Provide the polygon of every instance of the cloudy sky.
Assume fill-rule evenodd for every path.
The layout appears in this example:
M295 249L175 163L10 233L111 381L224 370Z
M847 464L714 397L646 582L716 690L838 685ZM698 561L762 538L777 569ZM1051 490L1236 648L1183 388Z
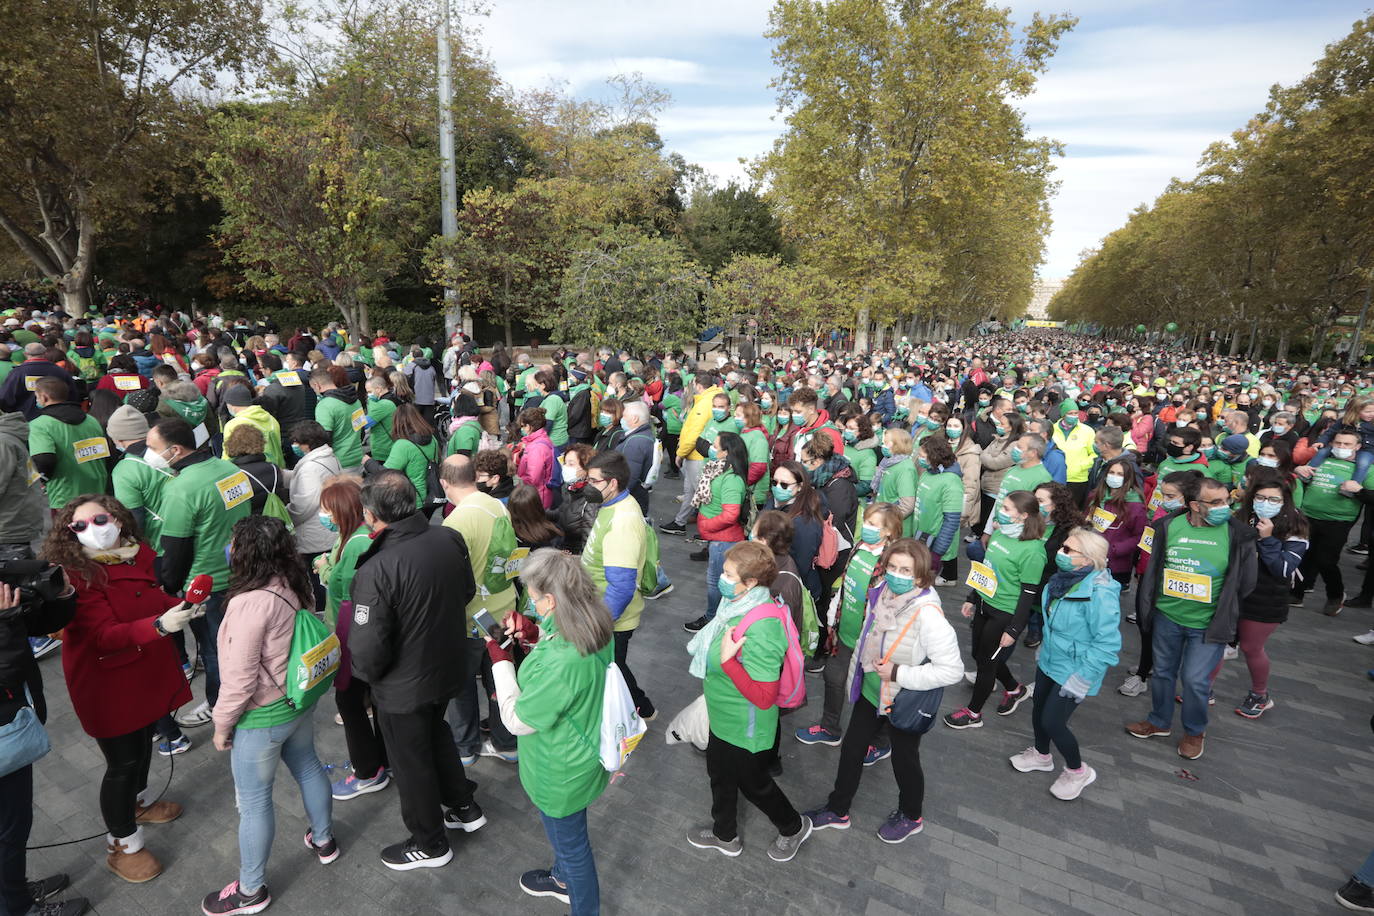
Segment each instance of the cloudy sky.
M1041 276L1053 278L1069 274L1081 251L1121 224L1135 205L1152 200L1173 176L1190 176L1204 147L1240 126L1263 107L1270 85L1299 80L1330 41L1339 40L1368 9L1365 0L1084 0L1057 4L1008 0L1015 16L1025 20L1033 10L1069 12L1079 17L1033 97L1024 106L1032 131L1064 141L1067 153L1057 166L1061 187L1053 203L1054 223ZM669 146L721 178L743 177L740 161L763 153L780 131L769 81L773 73L769 44L762 36L767 24L769 0L492 0L492 12L482 25L482 41L505 79L517 88L534 88L559 80L577 95L601 96L607 76L637 70L672 93L674 103L661 117L660 129Z

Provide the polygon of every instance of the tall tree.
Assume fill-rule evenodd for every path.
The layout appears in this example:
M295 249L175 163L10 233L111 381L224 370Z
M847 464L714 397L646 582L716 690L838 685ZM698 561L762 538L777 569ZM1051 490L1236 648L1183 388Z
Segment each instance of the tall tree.
M199 107L185 98L190 86L213 87L225 80L239 83L264 56L266 29L259 0L121 0L111 3L20 3L8 5L0 36L0 228L60 294L69 313L86 312L100 231L117 228L123 220L147 206L147 192L177 179L188 132L201 116Z
M692 196L682 216L683 231L698 261L713 275L730 260L739 255L778 256L790 261L795 254L783 240L778 221L767 201L751 189L742 188L734 181L724 187L702 189Z

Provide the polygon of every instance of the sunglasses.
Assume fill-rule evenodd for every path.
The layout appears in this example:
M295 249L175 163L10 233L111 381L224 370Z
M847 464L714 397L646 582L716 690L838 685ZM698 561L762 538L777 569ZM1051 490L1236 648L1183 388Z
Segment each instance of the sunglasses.
M110 515L102 513L95 516L88 520L81 520L70 523L68 527L71 531L78 534L84 531L90 526L104 526L111 523L112 519Z

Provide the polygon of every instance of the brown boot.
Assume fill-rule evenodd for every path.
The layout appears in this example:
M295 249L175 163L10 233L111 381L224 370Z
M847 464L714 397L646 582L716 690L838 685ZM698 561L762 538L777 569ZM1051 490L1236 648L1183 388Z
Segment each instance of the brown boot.
M140 842L136 851L128 852L128 847L135 844L117 840L112 844L107 843L107 864L111 871L124 880L134 884L150 881L161 873L162 865Z
M136 806L136 824L163 824L176 820L183 812L183 807L177 803L160 800L147 807Z

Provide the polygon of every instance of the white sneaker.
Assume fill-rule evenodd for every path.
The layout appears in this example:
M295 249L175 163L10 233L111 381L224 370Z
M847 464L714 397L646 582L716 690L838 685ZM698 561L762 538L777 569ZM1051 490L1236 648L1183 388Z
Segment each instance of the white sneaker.
M1362 645L1369 646L1374 645L1374 628L1363 634L1352 637L1354 641Z
M1067 801L1077 799L1086 787L1095 781L1097 775L1094 769L1086 764L1082 764L1077 772L1064 768L1050 790L1055 797Z
M1050 771L1054 770L1053 757L1049 754L1041 754L1032 746L1009 758L1011 764L1018 772Z
M189 710L179 712L173 717L176 724L183 728L192 728L206 725L212 721L212 712L207 703L203 702Z
M1138 696L1144 693L1148 690L1148 683L1137 675L1131 674L1118 689L1119 693L1125 696L1132 697Z
M972 685L976 684L977 672L976 670L973 671L965 671L964 678L967 684Z
M1225 647L1223 654L1223 659L1230 660L1237 658L1239 654L1238 648L1229 645Z

